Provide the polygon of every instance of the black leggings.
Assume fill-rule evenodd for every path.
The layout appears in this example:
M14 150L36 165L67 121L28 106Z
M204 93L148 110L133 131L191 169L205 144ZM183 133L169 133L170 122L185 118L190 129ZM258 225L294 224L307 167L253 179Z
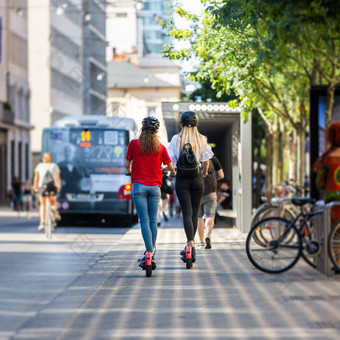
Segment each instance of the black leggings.
M199 176L192 178L180 178L176 177L176 186L175 184L176 193L182 209L183 219L183 223L186 235L188 241L194 240L195 235L197 230L198 220L198 215L202 196L203 196L204 187L204 183L203 176L200 174Z

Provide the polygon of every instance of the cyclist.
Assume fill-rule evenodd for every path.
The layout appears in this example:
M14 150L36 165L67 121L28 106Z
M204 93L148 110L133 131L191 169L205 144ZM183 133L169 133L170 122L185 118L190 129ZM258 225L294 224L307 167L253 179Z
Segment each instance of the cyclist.
M40 196L40 224L38 228L40 231L45 229L46 204L48 198L51 204L52 210L54 212L55 218L57 221L61 219L59 212L57 210L57 193L61 188L60 174L60 170L57 164L52 163L52 158L50 153L43 153L43 162L39 163L35 169L34 183L33 187L35 192L39 192Z

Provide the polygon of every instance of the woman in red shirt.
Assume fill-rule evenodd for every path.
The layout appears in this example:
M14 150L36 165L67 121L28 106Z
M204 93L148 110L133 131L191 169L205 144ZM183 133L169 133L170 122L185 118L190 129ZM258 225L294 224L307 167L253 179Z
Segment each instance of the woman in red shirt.
M160 188L162 184L162 172L161 167L162 163L167 166L162 170L171 171L172 175L175 175L175 169L173 165L166 149L159 141L157 134L160 124L158 120L151 116L143 119L142 123L142 127L139 139L130 140L126 156L125 168L131 174L132 188L132 195L136 210L140 220L142 234L146 249L146 252L151 252L153 263L153 269L155 268L154 253L157 236L157 212L161 194ZM141 262L140 267L146 261L144 256L137 261Z

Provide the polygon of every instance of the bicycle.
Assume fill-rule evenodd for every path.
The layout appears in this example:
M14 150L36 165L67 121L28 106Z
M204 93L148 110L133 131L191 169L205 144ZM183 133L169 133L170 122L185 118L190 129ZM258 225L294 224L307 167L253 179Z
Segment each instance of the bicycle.
M261 220L252 227L247 237L246 244L246 249L247 255L251 263L259 270L269 273L281 273L293 267L297 262L301 255L307 263L315 267L314 263L309 260L309 256L314 257L320 252L320 243L314 239L314 234L312 220L316 215L323 213L323 210L304 212L303 205L315 203L313 199L300 197L290 199L292 203L300 208L298 215L292 220L288 220L281 217L271 217Z
M252 227L261 221L267 218L272 217L280 217L284 218L288 220L293 220L297 214L296 211L293 210L290 205L284 204L281 210L279 208L279 204L275 197L273 198L270 204L266 203L257 208L257 209L254 213L251 220L251 227ZM254 238L257 243L261 246L265 246L265 244L262 244L260 239L259 238L258 239L256 234L254 234Z
M45 223L45 236L50 239L52 239L52 233L56 224L55 214L54 213L52 209L51 203L49 197L47 197L46 200L46 204Z
M340 273L340 220L334 224L328 237L328 254L334 266L334 268L335 272Z

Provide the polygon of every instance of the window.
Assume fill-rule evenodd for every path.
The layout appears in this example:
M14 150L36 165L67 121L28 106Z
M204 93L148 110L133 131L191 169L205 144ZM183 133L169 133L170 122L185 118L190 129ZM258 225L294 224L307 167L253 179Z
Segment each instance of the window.
M25 179L27 180L31 179L29 177L29 146L27 142L25 145Z
M118 18L126 18L127 17L127 13L117 13L114 15Z
M148 116L154 116L156 113L156 106L148 106L147 108Z

